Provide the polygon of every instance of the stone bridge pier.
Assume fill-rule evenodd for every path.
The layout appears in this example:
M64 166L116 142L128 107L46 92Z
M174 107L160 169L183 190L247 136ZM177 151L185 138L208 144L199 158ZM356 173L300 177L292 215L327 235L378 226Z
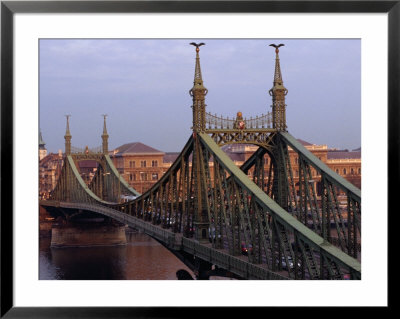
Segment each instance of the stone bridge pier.
M125 232L127 226L106 216L103 216L95 213L77 209L56 208L52 209L47 208L49 214L54 217L51 227L51 247L70 247L93 246L123 245L127 243Z

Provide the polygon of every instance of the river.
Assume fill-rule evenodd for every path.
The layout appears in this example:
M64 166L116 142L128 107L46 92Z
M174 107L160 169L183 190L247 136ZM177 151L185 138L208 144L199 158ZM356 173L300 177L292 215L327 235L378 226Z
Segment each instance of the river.
M127 241L127 245L88 247L54 248L50 248L50 238L47 237L39 239L39 279L42 280L177 280L176 273L179 269L183 269L189 272L194 279L195 277L193 272L168 250L152 238L145 234L133 230L126 233ZM226 279L228 278L212 277L209 279Z

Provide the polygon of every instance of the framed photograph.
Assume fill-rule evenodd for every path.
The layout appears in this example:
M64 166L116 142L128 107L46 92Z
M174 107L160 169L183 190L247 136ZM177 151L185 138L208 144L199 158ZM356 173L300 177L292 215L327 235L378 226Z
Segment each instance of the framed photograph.
M400 1L143 1L1 1L1 315L8 318L55 317L103 318L108 317L185 317L193 310L206 314L210 306L217 315L226 307L277 307L388 306L388 245L389 205L393 200L393 185L397 181L399 156L397 126L400 84L400 34ZM141 144L142 151L181 151L192 130L191 87L203 75L212 112L220 112L233 118L220 119L220 124L241 130L249 123L257 127L256 119L243 119L259 92L267 96L274 75L274 86L282 85L278 54L280 50L282 70L288 66L295 74L289 88L288 118L292 124L288 131L297 138L315 139L317 144L354 149L362 155L362 177L359 181L363 198L361 280L342 281L274 280L221 280L201 281L155 280L149 275L135 277L109 270L116 261L104 261L105 250L101 249L91 255L54 253L51 260L46 259L46 249L39 240L38 194L45 199L51 193L39 192L38 163L38 144L48 142L54 153L64 146L67 154L69 128L85 141L81 153L89 155L93 135L98 136L104 155L113 148L114 164L119 175L144 194L148 190L147 179L158 180L163 173L155 170L161 160L150 161L151 174L144 173L147 162L126 162L122 167L130 166L131 172L120 171L116 153L131 145L121 138L124 127L135 128L138 142L147 135L150 147ZM264 80L261 72L247 70L261 63L255 53L264 48L276 53L275 67ZM92 262L93 267L77 275L65 275L66 271L58 268L56 259ZM238 74L222 66L228 59L231 67L251 74L240 90ZM210 46L214 51L199 66L198 54L206 53ZM321 133L335 120L340 122L326 136ZM135 95L126 95L131 86L144 89ZM135 103L148 106L135 108L134 116L126 110ZM164 85L161 89L149 73L155 74ZM285 67L285 48L293 50ZM330 64L334 61L343 61L335 71ZM187 64L178 57L193 55ZM210 114L207 119L217 121L220 117ZM96 168L80 175L95 175ZM181 97L174 86L184 87ZM109 150L108 135L115 139ZM92 64L111 63L90 69ZM353 173L361 176L361 165ZM42 126L46 127L46 136L41 134ZM317 77L325 72L333 76ZM146 94L154 99L146 103ZM359 136L352 136L354 131L361 131ZM117 199L121 198L119 181ZM110 124L113 118L121 125ZM335 138L344 142L336 146ZM120 111L115 105L126 105ZM63 118L73 110L72 117ZM114 252L108 255L118 260ZM155 258L147 267L158 262ZM233 48L239 42L239 51ZM317 60L324 54L326 59Z

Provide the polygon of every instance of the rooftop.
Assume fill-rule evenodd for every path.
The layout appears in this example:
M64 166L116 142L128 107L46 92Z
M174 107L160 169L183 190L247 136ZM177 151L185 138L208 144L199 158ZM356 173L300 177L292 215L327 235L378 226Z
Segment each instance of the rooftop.
M299 142L304 146L308 146L315 145L308 142L301 139L297 139L298 143Z
M128 143L120 146L114 149L113 153L112 151L113 155L120 156L128 154L154 154L164 155L165 153L161 151L144 144L139 142L135 142L131 143Z
M166 152L163 158L163 162L166 163L173 163L176 159L179 156L180 152Z

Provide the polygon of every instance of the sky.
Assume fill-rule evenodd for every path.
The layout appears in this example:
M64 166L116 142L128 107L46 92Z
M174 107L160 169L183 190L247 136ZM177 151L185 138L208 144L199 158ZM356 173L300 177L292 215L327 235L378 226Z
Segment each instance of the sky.
M103 127L103 114L107 114L107 126L110 150L126 143L141 142L164 152L180 152L191 134L192 118L192 99L188 93L193 85L195 62L195 49L189 42L205 42L205 46L200 46L200 60L204 86L209 90L206 99L206 112L232 118L239 110L246 117L261 115L271 110L271 98L268 93L273 84L275 57L274 49L269 44L284 44L279 53L283 82L288 91L286 98L286 111L288 131L297 138L318 145L325 144L332 148L352 150L361 146L361 41L357 39L41 39L39 43L39 95L40 129L48 152L64 151L64 137L66 126L66 114L70 115L70 130L72 137L72 146L94 148L100 146Z

